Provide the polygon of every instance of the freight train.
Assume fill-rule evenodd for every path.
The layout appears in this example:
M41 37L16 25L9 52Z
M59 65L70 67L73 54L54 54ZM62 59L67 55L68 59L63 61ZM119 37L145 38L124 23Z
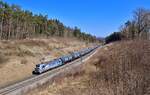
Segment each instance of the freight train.
M100 46L95 46L95 47L83 49L79 51L74 52L68 55L62 56L58 58L51 61L50 61L43 63L37 64L35 68L32 73L35 74L40 74L49 70L51 70L58 67L63 65L76 59L80 58L85 55L88 54Z

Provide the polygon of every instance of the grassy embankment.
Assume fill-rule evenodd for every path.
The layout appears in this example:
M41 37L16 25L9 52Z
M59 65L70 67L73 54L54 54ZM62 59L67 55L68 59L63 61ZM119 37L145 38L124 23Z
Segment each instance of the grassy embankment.
M31 95L150 95L150 45L149 41L126 41L122 42L118 42L114 43L111 45L101 48L97 54L96 54L83 66L83 70L73 75L68 75L66 78L58 80L51 85L38 89L37 89L32 92L28 94Z
M56 38L44 39L31 39L11 41L0 41L0 87L8 84L13 83L16 81L21 80L25 78L29 77L32 75L32 71L34 68L36 64L40 63L40 61L43 57L45 59L41 61L46 61L51 60L58 57L59 56L67 54L73 51L78 50L82 48L88 47L90 45L76 39L62 38L58 38L54 37Z

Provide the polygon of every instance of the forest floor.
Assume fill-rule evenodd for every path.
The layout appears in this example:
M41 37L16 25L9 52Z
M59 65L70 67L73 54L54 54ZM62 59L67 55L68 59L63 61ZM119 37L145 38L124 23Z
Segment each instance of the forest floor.
M150 45L149 41L124 41L122 42L116 42L107 46L100 48L98 52L84 64L83 68L84 69L79 72L73 75L69 75L66 77L59 80L56 80L53 84L41 87L30 92L28 95L150 95Z
M58 38L54 37L56 38L44 39L31 39L10 41L0 41L0 87L22 80L31 76L32 74L32 72L36 64L38 64L41 62L43 62L51 60L58 57L80 49L83 48L90 46L92 45L84 42L82 42L76 39L62 38Z

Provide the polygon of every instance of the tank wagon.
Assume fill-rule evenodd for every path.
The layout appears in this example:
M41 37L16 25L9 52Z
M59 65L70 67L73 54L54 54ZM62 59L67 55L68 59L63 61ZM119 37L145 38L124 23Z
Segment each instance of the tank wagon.
M86 55L99 47L100 46L95 46L95 47L83 49L79 51L76 51L68 55L62 56L58 58L51 61L50 61L43 63L37 64L32 73L35 74L40 74L49 70L56 68L65 64L79 58Z

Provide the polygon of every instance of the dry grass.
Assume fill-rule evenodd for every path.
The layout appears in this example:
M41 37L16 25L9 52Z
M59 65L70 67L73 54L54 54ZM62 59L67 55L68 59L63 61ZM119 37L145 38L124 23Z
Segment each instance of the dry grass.
M99 60L95 65L99 70L94 74L89 75L91 76L91 78L89 82L88 80L88 85L92 87L90 88L94 87L95 91L94 89L93 95L137 95L143 95L147 93L150 86L150 63L150 43L147 41L127 41L129 42L116 43L111 47L106 50L103 55L99 55Z
M91 58L84 67L84 71L76 75L72 75L67 77L67 78L62 79L61 82L56 82L41 90L37 90L32 93L28 94L31 95L150 95L150 45L149 41L128 41L126 42L118 42L113 44L113 45L100 49L99 53L98 53Z
M13 83L19 80L21 80L32 75L32 70L34 69L35 65L40 63L41 59L45 59L41 61L48 61L53 59L59 56L64 55L72 51L81 49L82 48L89 46L89 45L84 42L80 42L80 41L76 39L62 38L51 38L49 39L30 39L22 40L4 41L0 41L0 81L0 87L8 84Z
M27 64L28 60L27 62L27 59L22 59L20 63L23 64Z
M2 64L8 61L8 57L7 59L4 55L0 54L0 68L5 64Z

